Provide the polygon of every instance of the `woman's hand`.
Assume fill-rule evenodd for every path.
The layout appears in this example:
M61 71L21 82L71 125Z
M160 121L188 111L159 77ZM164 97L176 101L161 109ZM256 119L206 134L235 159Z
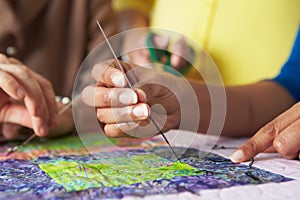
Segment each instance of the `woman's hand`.
M110 137L122 137L130 135L136 137L148 137L157 134L157 130L150 121L150 115L154 118L160 128L164 131L174 128L178 128L180 120L180 106L175 93L180 93L184 86L179 79L172 75L165 73L160 73L144 68L131 65L120 61L135 90L128 88L128 83L124 73L118 69L117 61L107 61L94 66L92 73L93 78L97 81L97 84L86 87L83 91L82 96L84 102L88 105L96 108L98 120L104 125L105 134ZM145 135L142 133L150 133Z
M259 130L253 137L237 149L237 151L231 156L231 160L237 163L247 161L249 160L259 153L266 151L275 150L279 153L286 158L291 159L300 158L300 103L297 103L292 107Z
M4 137L11 139L15 138L17 133L14 131L7 131L12 129L10 124L15 124L27 127L32 128L38 136L46 136L48 133L50 128L58 124L58 110L54 92L51 83L43 77L31 70L19 61L13 58L9 58L4 55L0 54L0 122L3 123L4 129L2 129Z

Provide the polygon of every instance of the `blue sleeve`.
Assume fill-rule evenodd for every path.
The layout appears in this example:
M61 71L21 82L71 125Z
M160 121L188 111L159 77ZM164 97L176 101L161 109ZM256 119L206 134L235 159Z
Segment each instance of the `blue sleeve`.
M289 58L282 68L280 73L273 80L281 85L286 89L287 89L297 102L300 101L300 27L299 25L298 32L293 48L291 54Z

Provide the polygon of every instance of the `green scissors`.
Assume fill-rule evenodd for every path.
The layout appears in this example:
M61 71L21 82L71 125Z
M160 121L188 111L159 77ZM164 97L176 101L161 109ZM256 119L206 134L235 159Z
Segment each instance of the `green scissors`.
M190 64L182 69L177 71L172 67L170 62L171 54L168 50L164 49L159 49L153 45L153 39L156 34L152 32L149 32L146 39L146 43L150 56L152 62L155 62L163 64L163 70L172 74L176 76L179 76L186 75L189 71L192 66L191 64Z

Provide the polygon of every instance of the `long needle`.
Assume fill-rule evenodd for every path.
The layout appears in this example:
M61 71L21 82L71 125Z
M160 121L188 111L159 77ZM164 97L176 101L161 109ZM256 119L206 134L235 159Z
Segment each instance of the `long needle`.
M119 61L109 41L107 37L98 20L97 19L97 24L101 32L104 37L106 42L109 47L110 50L113 55L114 59L117 63L117 64L120 69L125 75L126 79L128 83L128 86L133 90L134 90L132 85L125 72L125 71ZM177 160L179 160L179 157L174 150L169 142L167 138L164 134L160 129L155 121L150 114L150 119L156 128L159 133L163 138L166 143L167 143L169 147L172 151L175 156L176 156Z

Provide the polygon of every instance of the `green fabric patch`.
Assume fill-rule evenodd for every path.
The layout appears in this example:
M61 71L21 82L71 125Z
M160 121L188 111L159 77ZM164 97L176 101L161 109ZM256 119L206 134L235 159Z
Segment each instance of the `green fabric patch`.
M71 149L73 151L79 149L84 148L84 146L81 141L81 140L78 136L74 135L75 136L69 136L57 138L54 138L45 140L45 142L41 141L34 141L26 145L20 149L21 152L25 152L35 150L33 151L44 150L50 150L48 151L55 150L60 150L58 151L65 150L69 150ZM99 139L100 136L96 134L88 134L85 138L85 145L89 147L101 145L104 145L108 141ZM113 143L117 140L111 139L109 140Z
M39 164L39 167L58 183L62 185L67 191L78 191L94 187L113 186L127 185L140 182L153 180L168 179L178 176L188 176L205 174L203 172L187 164L178 162L173 163L161 157L151 154L146 154L144 155L140 155L128 157L116 158L101 161L98 163L88 163L60 160L45 164Z

